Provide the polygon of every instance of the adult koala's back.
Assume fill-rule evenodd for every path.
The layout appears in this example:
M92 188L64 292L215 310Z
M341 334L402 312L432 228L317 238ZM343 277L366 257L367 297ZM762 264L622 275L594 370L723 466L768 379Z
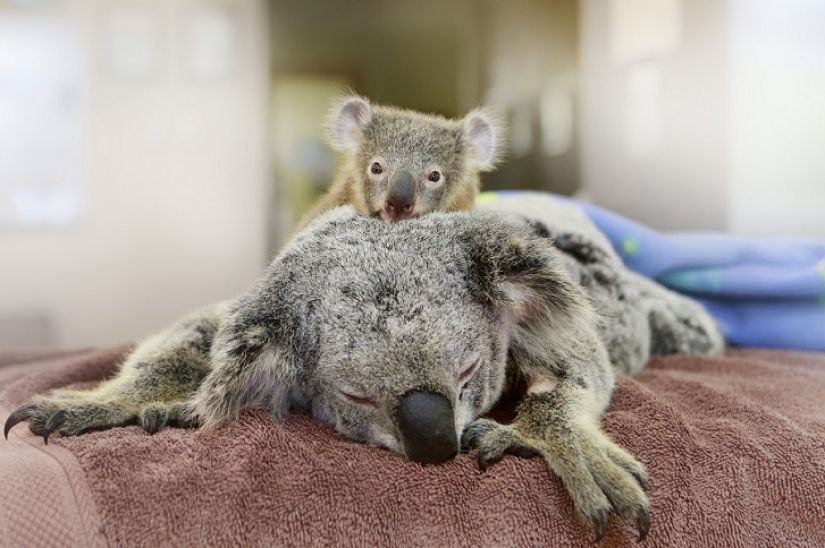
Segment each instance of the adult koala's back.
M590 220L580 208L542 193L519 192L509 196L484 201L476 210L497 213L526 224L539 236L549 239L562 253L561 257L566 269L587 291L591 301L601 317L598 327L614 368L621 373L634 375L646 364L651 354L695 353L720 354L724 348L724 340L711 316L696 302L678 294L626 268L607 238Z

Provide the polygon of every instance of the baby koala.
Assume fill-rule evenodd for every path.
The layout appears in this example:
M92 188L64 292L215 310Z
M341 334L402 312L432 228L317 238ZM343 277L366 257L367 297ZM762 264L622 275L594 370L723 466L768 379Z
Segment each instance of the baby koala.
M434 213L413 221L393 223L360 215L351 207L338 208L319 217L291 241L260 280L234 301L200 310L138 347L125 361L118 375L89 391L61 390L16 409L7 419L4 433L25 420L32 432L47 439L55 430L63 436L137 423L150 433L170 425L214 428L236 419L245 408L263 409L280 420L293 408L302 408L349 439L386 448L421 463L439 463L454 457L458 451L475 449L482 470L508 454L523 457L540 456L568 490L579 519L595 527L597 540L605 534L610 510L634 522L642 539L650 528L645 467L607 436L599 422L611 399L617 372L636 373L653 353L719 353L725 344L711 317L697 304L627 271L602 236L583 214L570 213L547 197L525 196L523 200L490 205L487 212ZM512 424L501 424L485 418L507 386L522 400Z
M336 104L328 123L328 139L332 147L345 155L342 164L332 185L298 225L302 228L321 213L334 207L350 204L362 215L392 221L399 221L438 211L471 210L480 187L480 172L492 171L502 154L503 130L494 117L484 110L474 110L460 120L451 120L438 116L390 107L373 105L364 97L350 96Z

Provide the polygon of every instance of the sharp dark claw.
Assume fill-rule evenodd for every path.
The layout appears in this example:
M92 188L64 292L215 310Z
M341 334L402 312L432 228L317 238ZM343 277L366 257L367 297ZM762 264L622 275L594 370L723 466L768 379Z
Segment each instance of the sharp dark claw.
M461 442L460 445L460 450L462 453L466 453L473 449L473 445L469 442L469 440L467 436L462 436Z
M479 468L482 472L486 472L487 468L487 461L484 457L482 453L482 452L479 451L478 458L478 462Z
M475 448L476 448L476 441L479 437L475 435L471 431L467 430L461 437L460 447L462 452L467 452Z
M489 466L498 462L503 459L503 454L492 457L487 457L484 453L480 451L478 458L479 467L482 472L486 472L486 471Z
M649 514L647 509L643 509L641 515L637 518L637 523L639 531L639 542L643 541L646 537L648 533L650 526L650 521Z
M608 514L606 509L602 508L598 512L597 516L595 516L593 520L596 527L596 537L594 542L596 543L600 542L606 533L608 525Z
M36 408L36 404L26 404L16 409L10 414L5 423L4 430L4 435L5 439L8 439L8 433L14 426L29 419L29 412Z
M154 414L146 420L143 425L144 430L150 434L154 434L161 430L163 426L160 417L156 414Z
M65 420L67 413L65 410L59 410L52 414L45 424L42 433L45 444L48 444L48 439L51 433L53 432L61 426Z

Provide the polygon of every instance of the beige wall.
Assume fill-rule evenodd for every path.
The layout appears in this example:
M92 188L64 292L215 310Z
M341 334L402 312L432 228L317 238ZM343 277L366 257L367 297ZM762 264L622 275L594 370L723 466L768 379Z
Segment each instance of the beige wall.
M0 314L7 319L39 313L53 325L51 345L66 347L123 343L143 337L197 306L236 295L256 279L267 261L266 240L267 168L266 134L268 71L264 2L255 0L225 2L240 28L237 52L241 61L232 77L216 83L196 82L182 74L180 29L187 8L198 3L165 0L132 2L156 21L161 32L162 58L155 76L131 83L109 75L102 61L101 28L109 1L68 0L44 13L0 8L1 16L55 16L79 27L87 69L85 79L86 121L86 208L78 223L64 229L8 229L0 232ZM0 343L13 347L14 342L0 338Z
M485 34L487 47L485 61L486 88L485 102L506 115L508 124L509 148L507 159L499 169L486 177L487 188L535 189L571 195L579 188L580 153L578 140L579 112L579 74L578 3L574 0L514 0L509 2L492 2L487 4Z
M726 229L727 163L727 4L716 0L659 0L655 2L640 0L583 0L581 21L582 121L582 185L596 203L663 230L688 229Z
M729 136L731 144L729 168L729 226L734 232L758 236L802 236L825 240L825 96L825 8L821 0L731 0L731 74Z

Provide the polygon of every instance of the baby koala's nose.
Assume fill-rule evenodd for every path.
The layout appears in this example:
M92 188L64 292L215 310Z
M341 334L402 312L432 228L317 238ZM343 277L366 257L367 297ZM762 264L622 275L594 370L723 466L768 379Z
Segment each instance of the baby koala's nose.
M411 460L425 464L439 463L450 459L458 453L458 438L455 427L454 410L446 397L440 394L431 392L414 392L402 397L396 412L396 418L402 436L405 455Z
M412 203L394 202L388 200L385 206L385 211L392 221L399 221L408 218L412 216L413 205Z
M415 202L415 183L411 174L405 171L400 174L396 180L392 182L388 191L385 206L385 210L390 219L394 221L402 220L412 216Z

